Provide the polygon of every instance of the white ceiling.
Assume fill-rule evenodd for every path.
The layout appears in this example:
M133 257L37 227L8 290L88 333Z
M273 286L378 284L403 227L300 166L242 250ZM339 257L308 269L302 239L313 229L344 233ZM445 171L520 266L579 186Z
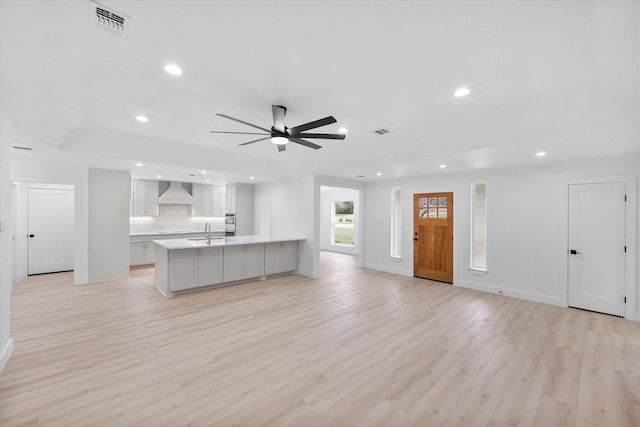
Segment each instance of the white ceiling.
M134 176L201 181L200 169L214 182L247 181L250 175L261 181L314 174L378 180L375 172L383 172L382 178L440 172L439 164L448 164L445 171L462 170L600 156L639 151L639 3L635 1L581 1L531 2L519 1L305 2L136 1L104 0L100 3L128 17L126 33L119 37L95 25L90 1L0 1L1 110L11 123L13 144L35 147L36 153L15 152L16 158L31 157L131 170ZM292 144L281 154L268 140L240 147L253 136L210 134L208 130L254 131L250 128L214 115L222 113L270 128L272 103L288 107L287 126L293 126L333 114L339 122L316 131L335 132L343 125L350 130L345 141L320 141L321 151ZM185 73L178 78L162 70L169 61L180 65ZM470 87L471 95L456 99L452 92L460 86ZM139 113L149 116L148 124L134 120ZM391 131L383 137L372 132L382 127ZM543 160L535 157L540 149L549 153ZM146 165L136 169L137 160Z

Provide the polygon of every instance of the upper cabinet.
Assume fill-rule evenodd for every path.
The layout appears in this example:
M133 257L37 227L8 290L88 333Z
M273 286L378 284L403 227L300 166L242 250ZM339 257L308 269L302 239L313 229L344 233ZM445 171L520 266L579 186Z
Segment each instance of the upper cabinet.
M218 186L194 183L192 186L192 191L194 199L194 203L192 207L192 216L217 217L223 217L225 213L225 195L226 191L225 186Z
M159 188L158 181L131 179L131 216L158 216L159 212L158 198Z

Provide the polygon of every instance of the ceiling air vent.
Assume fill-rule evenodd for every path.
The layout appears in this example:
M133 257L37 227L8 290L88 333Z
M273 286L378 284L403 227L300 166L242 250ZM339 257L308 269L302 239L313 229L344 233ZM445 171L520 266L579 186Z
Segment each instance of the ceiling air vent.
M123 14L110 9L105 6L93 1L90 1L90 17L93 23L98 27L108 31L113 34L124 35L126 26L130 23L130 18Z
M381 128L382 129L375 130L374 133L381 135L383 135L389 133L389 131L385 129Z

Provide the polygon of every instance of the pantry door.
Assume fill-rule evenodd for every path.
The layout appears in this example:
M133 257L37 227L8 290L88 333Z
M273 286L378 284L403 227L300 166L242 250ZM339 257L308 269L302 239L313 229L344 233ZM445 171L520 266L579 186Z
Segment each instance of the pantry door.
M74 190L39 188L29 188L27 200L27 216L28 266L27 270L29 275L73 270L74 266L73 252L74 230Z
M453 192L448 192L437 193L414 194L414 277L430 279L449 283L453 283Z

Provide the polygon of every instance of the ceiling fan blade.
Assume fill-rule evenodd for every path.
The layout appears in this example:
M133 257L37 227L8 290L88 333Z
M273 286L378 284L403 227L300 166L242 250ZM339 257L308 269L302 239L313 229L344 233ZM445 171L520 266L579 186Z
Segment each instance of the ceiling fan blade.
M342 134L332 134L310 133L300 133L295 135L297 136L297 137L314 139L329 139L344 140L346 135Z
M308 141L306 141L302 139L294 137L288 137L291 142L297 143L304 146L315 149L319 149L323 147Z
M272 105L273 118L274 126L273 124L274 129L281 133L285 133L285 123L286 107L274 105Z
M281 152L286 150L286 144L278 144L277 146L278 152Z
M317 120L304 124L291 128L289 130L290 135L295 136L304 131L324 126L330 124L338 122L333 116L329 116L322 119Z
M266 137L258 139L243 143L242 143L238 145L242 146L250 144L264 140L268 139L271 137L269 136Z
M235 134L254 135L266 135L263 133L258 133L242 132L238 132L220 131L215 131L211 130L208 132L212 133L229 134Z
M223 114L217 113L216 115L247 125L261 130L265 132L270 133L271 131L262 127L243 121L229 116Z

